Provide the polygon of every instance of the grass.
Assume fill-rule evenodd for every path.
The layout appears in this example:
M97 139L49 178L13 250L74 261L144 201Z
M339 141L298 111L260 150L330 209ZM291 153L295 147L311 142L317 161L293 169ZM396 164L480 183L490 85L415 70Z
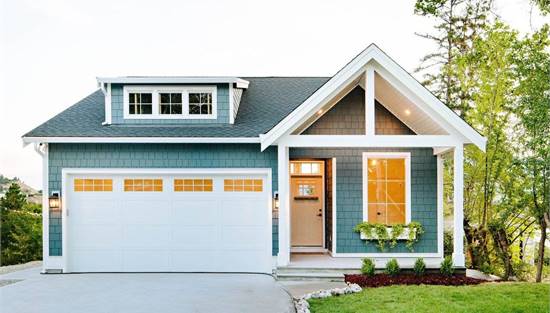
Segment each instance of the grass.
M408 313L419 312L465 312L472 313L476 312L499 313L512 312L516 313L525 312L550 312L550 284L522 283L488 283L474 286L431 286L427 285L413 286L395 286L375 288L366 288L361 292L356 294L330 298L309 300L312 313L320 313L337 312L341 313L370 312L404 312Z

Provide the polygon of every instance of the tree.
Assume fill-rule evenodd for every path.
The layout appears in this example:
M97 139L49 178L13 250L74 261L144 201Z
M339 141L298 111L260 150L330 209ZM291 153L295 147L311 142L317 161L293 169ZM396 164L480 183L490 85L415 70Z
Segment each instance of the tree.
M545 242L547 238L546 230L550 223L550 55L548 51L550 44L550 27L546 24L541 30L537 32L530 38L526 38L516 46L517 53L515 58L516 72L519 82L516 92L519 100L516 112L519 122L516 129L521 146L521 150L518 159L524 170L523 180L529 182L528 192L531 196L529 206L530 212L537 222L541 233L538 256L536 281L540 282L542 278L542 272L544 260Z
M456 59L468 52L488 22L488 15L492 6L492 0L417 0L415 4L415 14L435 18L436 22L434 34L416 34L432 41L437 45L436 51L428 54L421 59L421 64L415 72L424 72L424 85L430 89L435 95L446 103L452 109L463 116L469 108L467 100L471 98L471 94L466 93L469 89L460 88L460 83L456 67Z
M30 261L40 259L42 254L42 227L40 210L40 205L36 204L30 204L26 202L26 196L22 193L18 184L14 183L10 185L6 194L0 200L0 265L5 265L21 263Z
M8 191L5 194L0 200L0 208L3 210L20 210L26 203L26 196L21 191L20 186L16 183L12 183L9 187Z

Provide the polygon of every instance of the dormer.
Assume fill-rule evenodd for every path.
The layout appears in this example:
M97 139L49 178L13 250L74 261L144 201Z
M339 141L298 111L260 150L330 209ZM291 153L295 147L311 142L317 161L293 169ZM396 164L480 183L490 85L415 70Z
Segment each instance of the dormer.
M175 77L133 76L125 77L100 77L96 79L105 97L105 118L104 125L121 124L233 124L237 114L243 90L248 88L249 82L237 77L202 77L180 76Z

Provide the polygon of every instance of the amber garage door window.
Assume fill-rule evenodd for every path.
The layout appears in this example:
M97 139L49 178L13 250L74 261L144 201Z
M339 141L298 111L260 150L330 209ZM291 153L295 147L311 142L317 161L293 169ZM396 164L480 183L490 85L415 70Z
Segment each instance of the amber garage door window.
M213 192L213 179L174 179L174 192Z
M263 181L260 179L224 179L224 191L229 192L259 192L263 191Z
M163 192L163 179L124 179L124 192Z
M78 179L74 179L74 192L110 192L113 190L113 186L112 179L82 179L76 178Z
M368 158L368 218L369 222L380 223L389 225L394 224L405 223L406 201L406 189L405 158Z

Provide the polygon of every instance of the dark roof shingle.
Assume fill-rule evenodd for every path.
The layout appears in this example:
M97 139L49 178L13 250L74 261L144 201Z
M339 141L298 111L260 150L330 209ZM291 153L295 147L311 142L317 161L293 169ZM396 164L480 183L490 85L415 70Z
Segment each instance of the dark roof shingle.
M329 79L328 77L242 77L250 82L249 88L243 92L239 110L234 124L224 124L152 125L118 124L103 126L104 118L104 96L99 89L51 119L24 135L24 137L254 137L267 132L297 107Z

